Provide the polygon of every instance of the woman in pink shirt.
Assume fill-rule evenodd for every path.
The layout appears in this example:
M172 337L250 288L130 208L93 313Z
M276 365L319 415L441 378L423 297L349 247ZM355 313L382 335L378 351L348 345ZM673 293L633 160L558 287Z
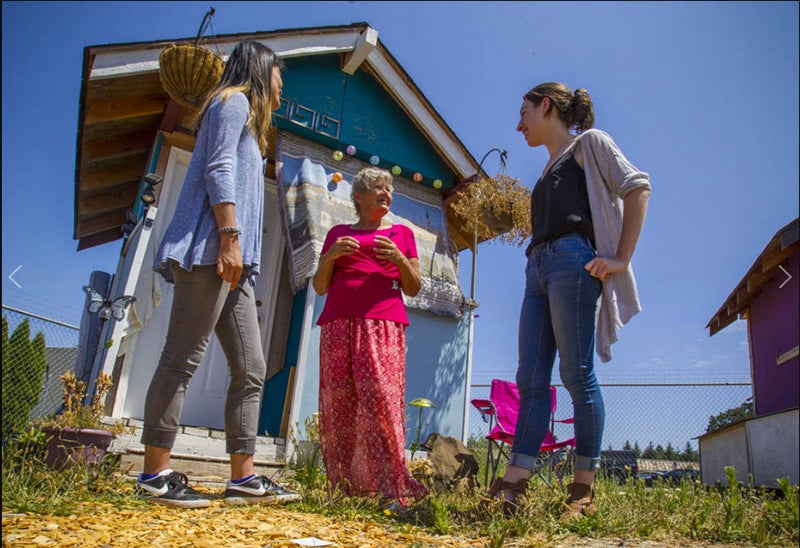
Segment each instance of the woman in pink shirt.
M392 174L382 169L367 167L359 171L352 183L352 198L359 219L353 225L334 225L327 234L312 284L318 295L327 295L325 306L317 323L321 326L319 403L321 447L330 488L340 489L347 495L381 495L388 504L407 505L409 497L419 500L427 494L427 488L413 479L406 469L404 404L405 388L405 330L408 320L401 292L413 297L420 291L421 281L414 234L408 226L387 224L382 218L389 212L392 200Z

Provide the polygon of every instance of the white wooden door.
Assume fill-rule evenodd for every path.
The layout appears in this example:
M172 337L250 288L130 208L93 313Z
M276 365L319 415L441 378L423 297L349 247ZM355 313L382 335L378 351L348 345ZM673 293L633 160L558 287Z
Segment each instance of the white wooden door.
M158 205L158 211L148 249L148 258L143 265L137 292L137 304L151 303L152 307L142 313L143 325L139 331L129 333L125 351L125 361L115 415L143 419L146 394L165 342L174 289L151 270L157 248L174 213L191 157L189 152L172 147L168 160ZM219 429L223 429L225 396L229 382L227 363L216 336L212 335L205 357L188 388L181 419L181 424ZM268 350L274 310L274 300L280 268L279 258L283 256L283 243L275 182L267 180L265 186L264 232L262 243L261 271L255 289L264 344L265 354Z
M224 429L224 407L226 395L230 380L226 358L216 336L212 335L205 357L188 387L180 424L207 427L220 430ZM280 268L279 258L283 256L283 248L277 192L274 182L267 181L265 185L261 265L254 292L256 300L265 356L268 352L274 312L275 296Z
M164 282L152 269L158 247L175 210L191 157L191 152L171 147L160 191L158 208L147 249L147 258L144 262L135 293L137 300L135 304L138 318L142 326L137 330L129 330L124 345L125 362L121 372L120 384L114 413L124 417L143 419L146 394L160 357L165 341L172 301L173 286Z

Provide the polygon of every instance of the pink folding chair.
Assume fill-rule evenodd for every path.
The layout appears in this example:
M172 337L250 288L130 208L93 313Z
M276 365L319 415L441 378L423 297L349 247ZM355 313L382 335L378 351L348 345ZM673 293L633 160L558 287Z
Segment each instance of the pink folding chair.
M495 478L502 458L507 460L513 443L519 407L519 394L515 383L498 379L492 379L489 399L474 399L470 402L481 414L483 419L489 423L489 432L486 437L488 443L484 478L487 489ZM556 403L556 388L551 385L551 418L550 427L539 450L539 458L548 464L547 468L555 470L562 486L561 475L563 462L567 462L575 445L575 437L558 442L552 432L556 423L571 424L575 421L571 419L555 420ZM556 463L554 459L564 448L568 448L566 458ZM550 486L550 481L543 475L540 465L535 472Z

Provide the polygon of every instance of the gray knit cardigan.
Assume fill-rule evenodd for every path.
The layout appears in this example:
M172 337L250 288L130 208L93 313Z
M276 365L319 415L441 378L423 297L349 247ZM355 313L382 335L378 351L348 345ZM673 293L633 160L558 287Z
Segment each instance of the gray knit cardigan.
M610 136L599 129L590 129L579 135L578 140L586 181L597 251L600 256L613 257L616 253L622 229L623 198L631 191L638 188L651 188L648 174L639 170L628 161ZM630 263L626 270L606 277L596 316L596 351L603 363L611 360L610 346L617 341L617 331L642 309L632 267Z

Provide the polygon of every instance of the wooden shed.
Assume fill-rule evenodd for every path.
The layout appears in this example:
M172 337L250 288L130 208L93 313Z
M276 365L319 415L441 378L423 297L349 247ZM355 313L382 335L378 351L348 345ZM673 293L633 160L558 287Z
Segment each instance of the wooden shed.
M725 480L724 466L735 466L739 481L746 482L750 474L758 485L776 486L776 478L787 477L796 485L800 479L800 425L798 421L800 405L800 360L798 354L800 303L799 283L800 273L800 220L795 219L776 233L707 325L711 337L740 318L746 320L753 387L754 418L699 437L702 479L707 484Z

